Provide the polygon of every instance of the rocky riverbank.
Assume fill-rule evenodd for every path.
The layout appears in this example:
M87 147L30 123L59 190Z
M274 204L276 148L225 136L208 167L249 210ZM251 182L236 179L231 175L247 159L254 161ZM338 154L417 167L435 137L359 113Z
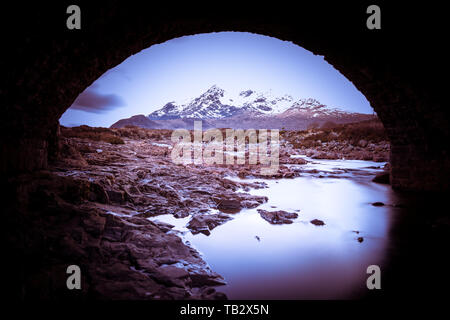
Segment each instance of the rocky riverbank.
M61 298L77 296L82 299L96 298L105 299L226 299L225 295L216 290L225 280L208 267L198 252L183 241L173 226L148 219L159 215L170 214L177 218L191 217L186 227L194 234L201 233L208 235L216 227L233 219L234 214L245 208L255 208L267 201L267 197L251 195L248 191L253 188L266 188L265 183L246 182L228 177L260 177L260 165L186 165L174 164L170 156L173 147L168 130L150 130L138 128L109 129L81 127L77 128L62 128L59 157L48 171L17 177L8 181L10 191L18 201L8 209L15 212L8 223L21 225L25 235L9 244L18 260L24 263L23 270L16 270L24 280L24 289L16 294L24 298L40 297L47 298ZM274 176L264 178L292 178L300 175L302 169L291 164L306 164L306 159L290 157L305 150L297 147L288 139L281 138L280 168ZM67 266L72 264L80 265L83 275L82 291L76 293L67 290L65 284ZM271 223L291 223L298 213L260 211L261 217ZM27 268L25 264L30 261L34 268Z
M322 128L312 128L308 130L300 131L283 131L282 135L287 144L298 152L314 159L336 159L359 160L366 160L378 162L389 162L390 145L384 130L382 123L378 120L370 120L357 123L347 124L342 125L330 124Z

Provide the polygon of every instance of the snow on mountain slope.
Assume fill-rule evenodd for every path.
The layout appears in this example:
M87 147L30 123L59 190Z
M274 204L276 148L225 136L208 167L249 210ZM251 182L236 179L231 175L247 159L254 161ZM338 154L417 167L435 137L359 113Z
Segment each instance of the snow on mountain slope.
M132 125L149 128L179 129L177 128L192 129L194 120L201 119L204 128L272 129L305 130L309 125L319 126L330 122L338 124L356 122L373 119L375 115L348 112L327 106L312 98L295 100L290 95L276 96L270 91L262 93L251 90L242 91L237 94L232 94L214 85L202 94L196 98L179 102L169 102L160 109L152 113L148 117L141 115L119 120L111 127L122 127L128 125Z
M133 125L148 128L163 128L167 129L192 128L195 119L202 119L204 128L263 128L267 129L274 128L294 130L305 129L312 124L321 125L327 122L344 123L357 122L375 118L375 115L348 112L327 106L312 98L295 100L290 95L276 96L271 91L262 93L251 90L243 91L237 94L231 94L214 85L198 97L180 102L170 102L148 116L140 115L120 120L111 127L122 127L128 125Z
M241 114L256 116L275 115L283 112L289 108L294 102L292 97L288 95L277 97L271 92L260 93L250 90L240 92L238 95L233 95L214 85L204 93L198 97L193 99L186 103L169 102L162 108L150 114L149 118L153 120L184 118L217 119L225 118Z
M346 117L352 113L348 112L334 108L331 108L327 106L322 104L318 101L309 97L308 99L302 99L297 101L289 108L277 116L281 118L284 118L301 115L305 117L312 118L328 116L339 117Z

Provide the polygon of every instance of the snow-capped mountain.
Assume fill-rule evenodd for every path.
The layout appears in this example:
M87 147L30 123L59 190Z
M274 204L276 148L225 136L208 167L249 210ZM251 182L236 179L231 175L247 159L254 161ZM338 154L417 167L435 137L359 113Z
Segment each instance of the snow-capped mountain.
M237 112L238 108L232 105L228 104L224 98L224 90L217 87L217 86L213 86L201 95L184 104L180 103L172 102L167 103L164 107L150 114L149 118L153 120L171 119L180 118L194 118L205 119L222 118L231 116Z
M312 118L327 116L344 117L353 114L336 108L332 108L327 106L312 98L307 99L303 99L296 101L286 110L278 115L280 117L285 118L301 114L304 116Z
M150 114L149 117L152 120L157 120L183 118L214 119L221 119L243 114L256 116L273 115L278 114L288 109L293 103L293 98L288 95L280 97L275 97L271 92L259 93L251 90L241 91L238 95L234 96L226 92L215 85L198 97L184 103L169 102L162 108Z
M290 95L276 96L271 91L262 93L251 90L246 90L234 95L214 85L198 97L181 102L169 102L160 109L146 116L140 115L120 120L110 127L116 128L131 125L149 128L165 128L169 129L182 128L192 128L193 119L203 119L204 127L217 128L253 128L257 129L268 128L304 129L314 122L319 125L329 121L340 123L356 122L373 118L372 115L348 112L338 109L329 107L312 98L295 100Z

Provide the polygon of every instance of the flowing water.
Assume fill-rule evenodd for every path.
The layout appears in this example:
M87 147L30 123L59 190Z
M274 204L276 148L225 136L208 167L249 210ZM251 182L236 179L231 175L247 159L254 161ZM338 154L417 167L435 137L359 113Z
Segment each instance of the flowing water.
M234 219L214 228L209 236L202 234L193 235L184 228L190 218L175 219L171 216L158 216L158 220L174 224L178 230L184 231L184 239L199 251L212 269L224 277L227 284L217 289L226 293L229 299L342 299L359 297L366 288L367 270L368 265L378 265L382 268L386 261L386 253L390 245L389 230L395 218L397 198L389 186L378 184L371 181L375 174L382 171L383 163L353 160L309 160L313 162L299 166L303 172L300 177L292 179L270 180L256 179L252 181L265 181L269 188L250 190L251 194L268 196L268 202L255 209L247 209L233 215ZM283 210L300 214L292 224L272 225L260 217L256 209L263 209L271 211ZM309 222L314 219L325 221L325 226L315 226ZM383 202L385 206L372 206L373 202Z

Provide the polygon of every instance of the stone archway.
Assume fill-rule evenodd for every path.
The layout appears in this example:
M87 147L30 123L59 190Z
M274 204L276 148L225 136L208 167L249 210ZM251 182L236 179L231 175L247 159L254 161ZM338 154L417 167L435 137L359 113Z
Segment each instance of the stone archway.
M82 4L82 30L66 30L65 25L67 3L44 8L37 4L24 10L9 8L11 20L1 21L16 32L6 35L6 40L10 45L3 58L6 80L2 85L3 114L1 128L3 137L1 163L2 175L45 168L49 158L55 154L55 143L59 118L81 92L106 71L143 49L179 36L210 32L229 31L253 32L293 42L316 54L323 55L327 61L351 81L366 96L384 124L391 142L391 183L394 188L413 190L440 190L449 188L450 167L449 144L449 120L442 95L444 85L436 74L443 66L445 51L435 50L432 54L428 49L437 44L430 33L440 20L426 20L433 24L415 26L408 23L412 13L427 17L427 12L404 8L383 7L383 26L381 30L369 30L365 28L366 5L318 5L299 8L234 6L211 10L200 7L155 8L150 6L114 2L106 4Z

